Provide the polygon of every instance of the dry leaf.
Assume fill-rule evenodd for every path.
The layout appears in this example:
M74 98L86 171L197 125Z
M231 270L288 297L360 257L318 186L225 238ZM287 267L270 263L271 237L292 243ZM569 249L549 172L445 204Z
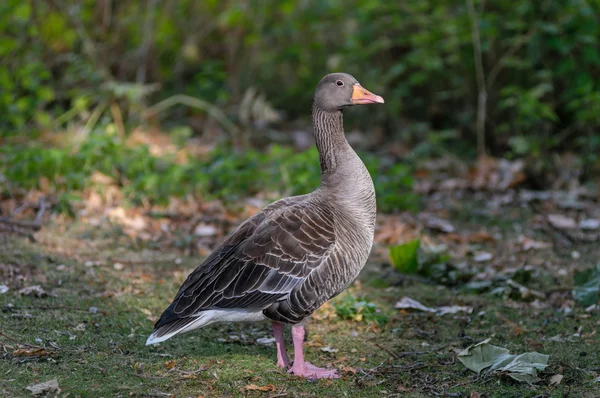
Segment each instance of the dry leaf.
M167 360L169 361L164 361L164 366L168 369L173 369L176 365L176 360Z
M249 391L262 391L267 392L272 391L276 391L276 387L273 385L259 386L255 384L250 384L246 386L245 389Z
M473 257L474 261L479 262L484 262L493 259L493 255L491 253L483 251L479 252L476 252Z
M561 374L556 374L550 378L550 385L553 386L558 386L561 382L564 376Z
M16 357L41 357L48 356L52 355L52 352L48 352L45 348L20 348L14 351L13 352L13 356Z
M565 216L561 214L549 214L547 217L548 222L555 228L560 229L575 229L577 225L575 219Z
M472 389L470 396L470 398L480 398L481 396L481 394L473 390Z
M529 238L522 235L518 238L519 245L520 244L521 244L524 251L528 251L532 249L542 249L551 248L552 244L548 242L538 241Z
M24 296L34 296L40 298L47 297L48 295L44 289L39 285L37 285L33 286L25 287L19 290L18 293Z
M57 379L53 379L48 381L41 383L33 385L27 386L26 389L32 392L33 395L38 395L53 391L58 391L60 390L59 385Z
M595 230L600 229L600 220L596 219L584 219L579 222L579 228L587 230Z

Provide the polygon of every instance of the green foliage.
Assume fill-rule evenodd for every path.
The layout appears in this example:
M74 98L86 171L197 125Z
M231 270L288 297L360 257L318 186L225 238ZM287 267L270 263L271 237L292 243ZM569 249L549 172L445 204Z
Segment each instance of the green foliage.
M93 183L90 177L96 171L111 177L119 185L130 203L137 204L147 199L150 203L166 204L170 197L182 197L189 194L206 199L216 198L231 202L263 192L274 198L308 193L317 188L320 182L320 174L318 154L315 148L299 153L292 148L274 145L265 152L254 150L236 150L223 146L217 148L204 157L190 157L182 164L170 156L157 157L150 154L148 147L144 145L132 147L123 144L115 134L96 132L89 135L80 147L46 148L34 142L27 146L6 145L0 149L0 171L7 181L5 189L25 189L39 188L47 181L58 198L58 210L70 212L67 204L78 197L79 192ZM378 192L383 192L380 198L380 207L394 210L405 209L401 200L390 200L396 195L407 195L410 199L415 197L410 191L410 181L403 180L407 170L390 168L387 173L399 172L400 176L392 174L381 174L381 169L376 159L371 157L370 162L375 169L375 182Z
M344 299L339 299L333 302L337 314L340 318L353 320L358 322L375 323L382 325L388 322L388 316L377 307L376 305L365 298L356 298L349 293L344 295Z
M575 286L572 293L575 300L580 304L584 306L589 306L595 304L597 304L600 298L600 262L595 266L597 267L587 269L582 271L576 271L574 277Z
M390 260L395 269L401 272L409 274L413 274L417 272L419 267L418 256L418 251L420 244L420 240L416 239L407 243L390 247Z
M478 87L475 75L471 17L464 0L382 2L374 0L288 0L149 2L137 0L120 0L118 8L91 0L76 2L27 2L8 0L0 4L0 25L4 34L0 40L0 86L0 134L35 134L40 128L61 127L72 119L88 124L96 108L100 124L105 124L106 103L116 101L122 106L126 122L135 119L148 100L157 101L173 94L187 94L233 110L247 88L258 87L277 108L284 110L289 118L306 117L316 80L328 71L346 70L358 77L364 86L386 97L386 106L350 112L348 117L366 129L375 123L385 126L388 137L420 143L426 134L441 132L449 139L428 142L428 153L446 145L473 154ZM586 166L597 164L600 142L597 131L600 126L600 26L597 22L600 11L599 1L549 0L537 2L500 0L491 5L474 0L482 53L483 71L487 93L487 141L493 153L542 158L551 150L579 150ZM198 110L173 108L162 116L166 123L199 117ZM115 87L140 89L151 83L160 83L161 91L146 92L141 96L122 95ZM411 204L394 202L402 195L395 195L383 201L393 207L405 207Z

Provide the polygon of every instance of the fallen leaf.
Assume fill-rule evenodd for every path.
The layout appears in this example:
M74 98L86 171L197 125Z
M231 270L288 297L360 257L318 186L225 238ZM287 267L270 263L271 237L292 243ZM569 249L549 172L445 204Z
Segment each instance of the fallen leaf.
M340 368L340 370L344 372L353 374L353 375L357 373L357 370L355 368L348 366L342 365Z
M329 346L327 346L322 348L321 347L321 351L331 353L335 353L339 351L339 349L335 349Z
M41 383L28 386L25 388L28 390L34 395L38 395L53 391L58 391L60 390L59 385L57 379L54 379Z
M163 362L164 366L168 369L173 369L176 365L176 360L168 360Z
M276 339L273 337L269 338L265 337L264 338L260 338L256 340L256 343L260 345L267 345L267 346L271 345L276 342Z
M400 301L395 304L395 308L402 309L412 309L421 311L434 313L438 316L441 316L449 314L455 314L461 312L471 313L473 310L471 307L454 305L455 306L443 306L435 308L428 307L413 299L408 297L403 297Z
M439 217L423 213L418 218L424 223L426 227L430 229L435 230L446 233L451 233L455 231L455 227L448 221Z
M47 297L48 295L44 289L39 285L37 285L33 286L25 287L19 290L18 293L24 296L34 296L40 298Z
M48 352L45 348L34 348L28 347L30 348L20 348L14 351L13 352L13 356L16 357L41 357L48 356L52 355L52 352Z
M561 382L564 376L561 374L556 374L550 378L550 385L553 386L558 386Z
M9 287L3 284L0 284L0 294L3 294L9 291Z
M430 312L435 312L437 311L433 308L424 306L424 305L417 301L411 298L407 297L403 297L402 299L395 304L395 308L402 309L413 309L421 311Z
M587 307L594 304L597 304L600 297L600 261L595 267L580 271L576 271L574 277L574 282L575 286L572 292L573 298L580 304Z
M575 219L565 216L561 214L549 214L547 217L548 222L555 228L560 229L575 229L577 225Z
M481 394L473 390L472 389L470 396L470 398L480 398L481 396Z
M538 241L529 238L522 235L518 238L519 245L520 244L525 252L534 249L536 250L541 249L551 248L552 244L548 242Z
M466 306L462 306L455 305L451 306L445 306L437 307L436 311L436 315L439 316L443 316L449 314L455 314L459 312L465 312L470 314L473 310L473 308Z
M276 391L276 387L273 385L259 386L255 384L250 384L246 386L245 389L249 391L262 391L266 392L271 391Z
M203 237L213 236L217 234L217 229L215 226L211 225L204 224L200 223L202 224L197 225L195 229L194 230L194 235L198 236Z
M471 243L495 242L497 240L491 235L485 231L478 231L480 232L475 232L468 235L466 239Z
M484 369L489 368L488 371L494 371L507 372L510 377L518 381L523 381L531 384L540 380L537 376L537 371L545 369L548 365L549 356L535 352L530 352L518 355L510 355L508 349L489 344L490 338L469 347L458 354L458 359L469 369L479 374Z
M587 230L595 230L600 229L600 220L596 219L584 219L579 222L579 228Z
M491 260L493 257L493 255L491 253L482 251L480 252L476 252L473 257L474 261L478 262L482 262Z

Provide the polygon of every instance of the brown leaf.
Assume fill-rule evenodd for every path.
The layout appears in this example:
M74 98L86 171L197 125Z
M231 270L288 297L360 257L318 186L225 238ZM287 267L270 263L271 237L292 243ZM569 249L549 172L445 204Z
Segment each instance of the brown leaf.
M164 361L164 366L168 369L173 369L176 365L176 360L167 360L169 361Z
M481 396L481 394L473 390L472 389L470 396L470 398L480 398Z
M20 348L14 351L13 352L13 356L16 357L40 357L49 356L53 354L52 352L48 352L45 348L39 348L35 347L37 348Z
M259 386L255 384L250 384L246 386L245 389L249 391L262 391L267 392L272 391L276 391L276 387L273 385Z
M486 231L479 231L470 234L467 236L467 240L471 243L495 242L496 239Z
M357 373L357 370L355 368L348 366L343 365L339 368L344 372L349 373L353 374L353 375Z

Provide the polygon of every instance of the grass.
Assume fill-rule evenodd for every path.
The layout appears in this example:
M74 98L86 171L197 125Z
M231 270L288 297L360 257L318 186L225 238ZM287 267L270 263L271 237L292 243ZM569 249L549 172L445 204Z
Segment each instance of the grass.
M593 332L598 328L598 319L579 309L569 315L552 308L537 309L525 303L508 301L489 294L468 294L456 289L408 280L392 285L385 282L392 269L370 262L361 276L362 283L356 284L320 311L309 324L306 346L307 360L319 365L331 364L341 370L343 377L337 380L310 381L293 377L275 367L275 347L256 344L256 339L271 336L269 324L241 325L215 325L148 348L144 345L155 319L168 304L185 276L201 260L176 253L134 247L125 237L102 239L87 226L75 224L67 228L52 224L37 235L38 243L31 243L22 238L0 236L0 274L12 290L1 295L0 342L0 395L14 397L31 396L24 387L57 378L63 395L79 397L219 396L254 396L375 397L390 396L422 397L435 395L468 396L475 391L487 397L535 397L598 396L600 385L595 381L600 361L599 337ZM550 366L541 373L542 382L532 386L515 382L506 376L497 374L478 377L455 359L458 351L491 336L492 343L510 349L512 353L534 351L550 355ZM473 314L437 316L431 314L400 312L392 307L402 296L409 296L429 306L460 304L474 307ZM349 317L336 315L336 309L355 302L348 295L367 298L388 317L384 324L358 322ZM40 284L50 296L41 298L19 295L18 288ZM26 355L28 344L43 347L48 356ZM560 385L550 388L549 377L559 373L565 375ZM336 352L323 351L324 346L333 348ZM573 342L561 341L557 338L571 338ZM569 337L576 333L583 337Z

